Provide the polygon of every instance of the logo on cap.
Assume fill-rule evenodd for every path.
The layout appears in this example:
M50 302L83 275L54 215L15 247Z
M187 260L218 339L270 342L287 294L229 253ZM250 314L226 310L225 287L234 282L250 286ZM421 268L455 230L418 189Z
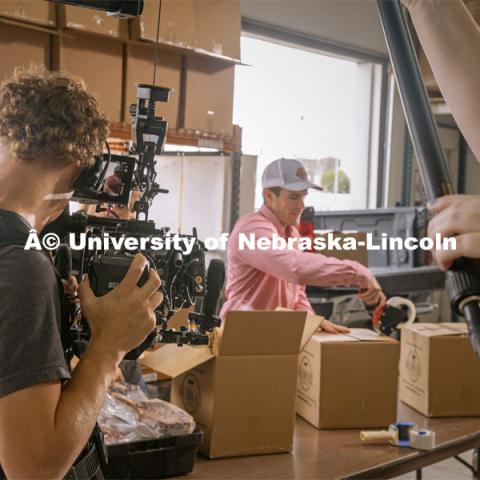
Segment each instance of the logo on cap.
M307 178L307 173L303 167L299 167L296 172L296 176L304 180L308 179Z

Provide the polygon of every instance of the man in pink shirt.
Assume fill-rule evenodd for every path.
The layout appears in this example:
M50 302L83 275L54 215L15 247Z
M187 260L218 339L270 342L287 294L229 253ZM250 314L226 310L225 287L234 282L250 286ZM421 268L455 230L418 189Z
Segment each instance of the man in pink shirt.
M221 310L220 316L223 320L229 310L274 310L279 307L314 313L305 293L305 285L330 286L355 286L361 288L360 298L367 304L375 304L386 301L379 284L369 270L358 262L338 259L295 249L254 249L246 248L245 238L249 238L252 233L257 240L262 237L272 239L277 236L287 239L292 237L299 238L299 232L295 227L304 208L304 200L309 188L322 189L308 180L304 167L298 160L282 158L271 163L265 168L262 178L264 203L259 210L246 215L237 222L229 238L227 256L226 300ZM334 332L347 330L326 321L322 325L322 329Z

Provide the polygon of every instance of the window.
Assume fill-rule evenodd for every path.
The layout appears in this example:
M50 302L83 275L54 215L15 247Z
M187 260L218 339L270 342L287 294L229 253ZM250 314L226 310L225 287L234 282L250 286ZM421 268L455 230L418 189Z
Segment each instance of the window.
M244 34L241 41L243 66L236 68L234 112L234 122L243 128L243 153L258 155L255 207L262 204L261 175L264 168L271 161L281 157L296 158L303 161L313 179L324 186L325 192L310 191L305 203L317 210L338 210L364 208L376 202L376 187L370 181L376 168L375 164L378 160L378 137L380 102L376 101L380 87L381 71L376 64L336 58L314 51L286 45Z

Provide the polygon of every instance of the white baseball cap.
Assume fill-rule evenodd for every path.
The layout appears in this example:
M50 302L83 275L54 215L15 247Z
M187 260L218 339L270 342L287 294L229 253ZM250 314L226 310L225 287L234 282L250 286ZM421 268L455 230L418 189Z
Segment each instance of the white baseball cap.
M307 172L300 161L293 159L280 158L267 165L262 176L262 188L280 187L292 191L301 191L309 188L313 188L319 190L324 190L321 186L314 184L308 180Z

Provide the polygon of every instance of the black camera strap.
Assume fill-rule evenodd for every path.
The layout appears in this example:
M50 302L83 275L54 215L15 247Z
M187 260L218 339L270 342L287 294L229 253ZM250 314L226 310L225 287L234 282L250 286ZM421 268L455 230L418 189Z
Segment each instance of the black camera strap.
M89 480L94 478L99 480L104 478L100 468L107 464L107 454L102 432L97 424L86 446L83 450L79 458L66 474L65 479L72 480ZM48 253L42 250L41 252L47 257L52 264L57 280L57 287L60 301L62 318L61 327L61 338L67 363L68 364L71 358L71 345L68 321L68 307L65 301L61 279L53 264L51 257ZM0 231L0 248L11 246L24 246L28 238L28 234L19 230ZM7 478L0 466L0 478Z

